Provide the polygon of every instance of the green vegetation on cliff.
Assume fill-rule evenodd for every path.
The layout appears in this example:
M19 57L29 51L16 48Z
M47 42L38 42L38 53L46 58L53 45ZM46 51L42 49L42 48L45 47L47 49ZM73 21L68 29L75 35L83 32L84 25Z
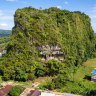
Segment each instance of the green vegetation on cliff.
M50 75L55 76L53 75L57 75L59 76L55 79L57 80L52 83L52 89L56 88L60 88L55 84L57 83L62 86L61 87L65 85L66 81L71 81L71 84L74 80L75 79L70 77L76 72L78 66L79 66L85 61L89 58L92 58L96 56L95 54L96 48L96 40L94 32L91 26L90 19L86 14L77 11L73 12L72 12L65 10L61 10L57 8L51 8L43 10L39 10L34 8L28 7L29 8L18 9L15 14L14 18L15 22L15 25L12 31L12 34L10 38L10 41L7 46L7 53L5 57L0 61L1 63L0 68L0 72L4 79L7 80L12 79L20 81L25 81L29 79L32 80L37 77L41 76ZM43 46L44 45L54 46L58 45L60 46L62 51L64 54L64 60L63 62L59 62L55 60L51 60L44 62L41 61L40 52L39 48ZM80 83L76 83L77 85Z

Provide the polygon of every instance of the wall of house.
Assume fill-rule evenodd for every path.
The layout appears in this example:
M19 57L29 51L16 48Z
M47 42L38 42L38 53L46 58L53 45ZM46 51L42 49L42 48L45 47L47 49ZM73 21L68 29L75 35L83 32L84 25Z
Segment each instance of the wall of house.
M96 73L92 73L91 76L91 81L96 81Z

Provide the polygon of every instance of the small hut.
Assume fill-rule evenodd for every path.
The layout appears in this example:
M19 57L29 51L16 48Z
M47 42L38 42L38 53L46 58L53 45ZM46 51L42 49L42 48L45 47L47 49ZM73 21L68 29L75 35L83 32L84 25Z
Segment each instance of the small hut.
M91 79L92 81L96 81L96 67L91 73Z

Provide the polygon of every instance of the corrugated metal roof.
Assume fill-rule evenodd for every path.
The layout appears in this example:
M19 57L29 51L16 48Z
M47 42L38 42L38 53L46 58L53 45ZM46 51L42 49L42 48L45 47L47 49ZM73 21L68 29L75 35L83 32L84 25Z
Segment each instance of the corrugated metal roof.
M37 90L31 90L29 94L26 96L40 96L41 94L41 92Z
M95 68L92 72L92 73L96 73L96 69Z
M8 85L0 89L0 96L3 96L9 92L12 87L12 85Z
M55 94L43 92L42 91L41 96L57 96Z

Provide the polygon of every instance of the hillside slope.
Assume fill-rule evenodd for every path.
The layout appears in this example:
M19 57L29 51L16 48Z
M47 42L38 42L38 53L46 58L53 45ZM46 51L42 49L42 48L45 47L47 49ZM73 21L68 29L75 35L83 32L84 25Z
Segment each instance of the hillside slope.
M5 67L2 69L0 70L4 73L2 74L6 80L10 79L23 80L28 80L28 78L32 78L31 79L35 76L44 76L45 74L49 74L47 69L45 68L48 67L45 63L48 61L44 62L41 61L42 57L40 53L41 49L47 46L54 47L59 46L60 51L59 52L63 53L63 57L61 57L65 60L61 63L60 62L56 63L51 63L50 61L50 64L57 64L57 69L58 67L59 69L63 62L64 64L62 65L72 66L70 65L76 66L82 64L83 61L88 60L86 59L92 57L96 56L92 53L96 50L95 46L96 42L94 32L91 26L90 19L88 16L83 13L77 11L73 12L72 12L65 10L61 10L57 8L51 8L43 10L39 10L34 8L28 7L29 8L18 9L15 14L15 25L12 31L12 34L10 38L10 41L7 47L6 61L3 62ZM43 58L45 58L50 55L52 55L54 54L49 51L53 51L48 49L47 52L43 53ZM52 72L52 75L54 71L53 71L49 73L51 74ZM61 55L56 53L55 55ZM56 69L55 72L57 72ZM57 59L59 58L58 56ZM59 63L59 67L58 65Z
M0 49L4 49L7 44L10 34L11 36L12 31L10 30L4 30L0 29Z
M0 29L0 36L7 36L11 35L12 31L10 30L4 30Z

